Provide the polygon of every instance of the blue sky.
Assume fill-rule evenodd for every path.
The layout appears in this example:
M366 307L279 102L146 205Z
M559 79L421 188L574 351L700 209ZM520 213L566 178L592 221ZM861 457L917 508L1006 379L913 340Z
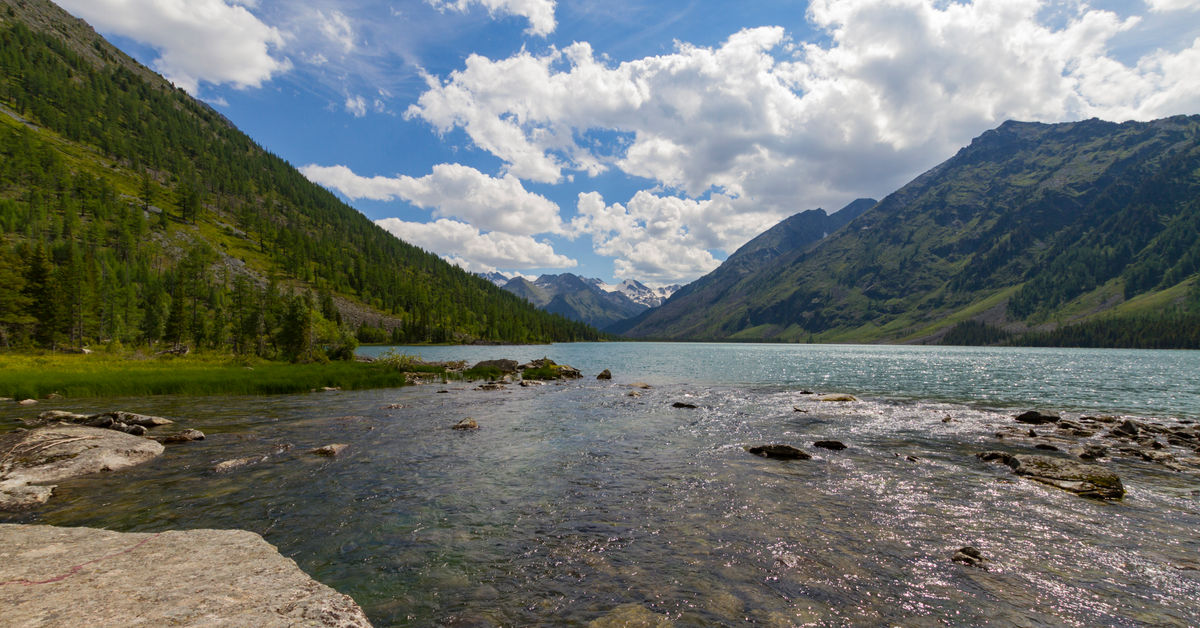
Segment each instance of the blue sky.
M1200 0L1095 1L985 0L642 1L636 0L314 0L60 0L62 5L130 54L222 112L250 136L398 236L474 271L499 270L513 275L570 272L614 282L630 277L652 285L689 281L708 272L745 241L787 216L816 206L834 210L861 196L881 198L1007 118L1051 122L1096 118L1121 121L1200 112Z

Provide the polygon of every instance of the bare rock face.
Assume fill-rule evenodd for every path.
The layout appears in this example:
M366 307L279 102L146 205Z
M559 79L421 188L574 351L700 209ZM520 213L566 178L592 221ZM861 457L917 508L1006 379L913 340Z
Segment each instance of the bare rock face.
M351 598L313 580L256 533L238 530L201 530L154 533L124 533L88 528L60 528L51 526L0 524L0 608L4 609L4 622L11 625L140 626L194 625L370 627L369 620Z
M87 474L105 471L115 471L148 461L163 452L163 445L154 441L111 430L74 425L57 424L26 431L0 435L0 510L16 510L36 505L49 499L54 482Z

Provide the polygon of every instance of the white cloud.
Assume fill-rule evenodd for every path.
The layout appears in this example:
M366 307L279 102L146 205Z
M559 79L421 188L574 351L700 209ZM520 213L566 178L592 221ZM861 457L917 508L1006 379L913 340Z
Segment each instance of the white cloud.
M339 11L333 10L327 15L321 11L316 12L317 21L321 33L332 42L336 44L347 54L353 51L356 47L354 30L348 17Z
M360 176L345 166L304 166L299 169L310 180L338 191L351 199L392 200L399 198L425 209L432 209L434 216L464 219L481 229L525 236L543 233L565 234L557 204L540 195L527 191L519 180L510 174L496 179L470 167L458 164L438 164L433 167L431 174L418 178L407 176L387 177L377 176L369 178Z
M531 237L494 232L482 233L474 226L456 220L442 219L429 223L407 222L394 217L375 221L381 227L403 240L435 253L471 272L490 272L498 269L570 268L577 265L576 260L557 254L549 243L538 241Z
M194 94L202 81L216 85L230 84L238 88L258 87L275 74L288 71L292 67L288 58L277 56L285 38L279 30L263 23L244 7L255 5L244 1L231 5L222 0L58 0L62 7L87 21L101 31L128 37L154 48L160 55L153 63L154 68L175 84Z
M366 102L362 96L356 96L350 97L348 96L345 102L345 110L357 118L361 118L365 116L367 112L367 106Z
M462 128L475 145L504 160L508 173L524 179L554 184L578 172L596 174L610 168L652 180L662 189L693 198L725 198L730 213L755 212L760 221L821 205L833 210L855 197L884 195L948 156L973 137L1007 119L1058 121L1095 117L1117 120L1147 119L1200 110L1200 38L1183 50L1156 50L1130 66L1117 61L1107 49L1114 38L1138 27L1139 21L1079 4L1053 27L1039 21L1048 4L1038 0L978 0L972 3L934 0L812 0L807 19L828 35L829 44L795 44L781 27L747 28L712 48L680 43L674 52L611 65L583 42L539 55L525 50L497 61L473 55L445 80L427 76L428 89L405 115L427 121L441 133ZM623 231L597 241L597 251L619 251L618 266L648 265L653 252L636 253L639 241ZM654 273L671 268L692 277L708 265L699 241L682 256L672 255ZM581 139L593 131L618 135L622 143L597 144ZM742 243L730 235L712 239L723 251ZM1197 0L1157 0L1156 5L1178 8ZM706 224L684 221L689 233L704 231ZM683 273L679 260L688 260L691 270ZM766 221L748 234L771 226Z
M529 25L525 33L545 37L554 31L556 26L555 15L556 0L426 0L430 5L441 10L452 9L461 12L467 12L471 4L481 5L488 10L490 14L511 15L523 17L529 20Z
M1146 0L1146 3L1149 7L1151 11L1158 12L1183 11L1193 11L1200 10L1200 0Z

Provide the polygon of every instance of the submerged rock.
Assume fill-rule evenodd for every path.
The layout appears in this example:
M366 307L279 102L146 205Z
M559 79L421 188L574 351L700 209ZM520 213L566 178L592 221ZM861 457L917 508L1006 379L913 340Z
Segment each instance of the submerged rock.
M264 455L262 456L254 456L238 458L224 461L217 464L213 468L213 473L225 473L240 468L257 464L267 460L269 456Z
M349 446L347 444L335 443L316 448L309 452L313 454L332 457L337 455Z
M653 387L649 384L644 382L635 382L629 385L633 388L644 389L649 389Z
M749 453L762 457L778 459L795 459L804 460L811 459L811 455L793 446L784 444L767 444L769 445L751 446L746 446L745 450Z
M839 393L829 394L820 396L817 400L824 402L854 402L859 401L854 395Z
M1060 420L1059 416L1047 414L1032 410L1023 413L1014 417L1017 422L1036 425L1040 425L1050 423L1056 423Z
M1018 475L1087 497L1102 499L1120 499L1125 492L1120 479L1114 472L1097 465L1087 464L1064 458L1035 455L1010 454L1005 452L991 451L978 454L979 458L986 461L1000 461L1008 466Z
M452 429L457 430L475 430L479 428L477 422L472 418L467 417L459 421L459 422L452 426Z
M609 369L605 369L599 373L596 378L598 380L612 380L612 375Z
M0 510L22 509L44 502L50 497L53 486L29 486L46 485L70 478L103 471L115 471L148 461L163 452L163 446L156 442L115 431L68 424L58 424L0 435Z
M588 623L589 628L668 628L674 625L669 617L655 613L636 603L629 603L617 607L605 615Z
M169 435L158 439L161 443L175 443L196 441L205 439L205 434L199 430L191 429L186 429L178 433Z
M815 447L821 448L833 451L839 451L844 450L848 447L844 443L834 440L823 440L814 442Z
M0 524L0 584L0 603L6 625L111 626L144 625L332 626L357 628L371 625L354 600L312 579L256 533L239 530L200 530L153 533L121 533L102 529Z
M987 570L986 563L989 562L978 549L971 546L965 546L956 551L952 556L951 560L957 562L982 569Z

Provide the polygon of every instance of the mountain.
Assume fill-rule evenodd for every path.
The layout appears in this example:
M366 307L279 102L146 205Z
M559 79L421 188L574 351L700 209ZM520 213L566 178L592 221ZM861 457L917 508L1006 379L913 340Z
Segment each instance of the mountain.
M495 286L394 237L237 130L228 120L119 51L85 25L46 0L0 0L0 346L61 348L91 343L182 344L288 358L356 332L360 339L400 342L533 342L596 339L598 331L538 309Z
M1056 124L1008 122L981 135L951 158L897 190L837 232L807 248L778 255L769 232L750 243L711 274L677 292L665 305L628 326L630 336L664 338L857 342L930 342L958 329L955 336L1032 334L1049 344L1086 331L1094 344L1105 344L1105 337L1130 336L1118 329L1169 330L1200 312L1200 116L1179 116L1155 121L1115 123L1093 120Z
M494 272L480 273L476 273L480 277L487 280L497 286L502 287L512 279L500 272L492 271Z
M580 277L570 273L556 275L544 274L532 282L521 277L516 277L504 285L503 289L520 297L546 311L602 329L612 324L638 314L648 307L634 301L621 292L608 291L605 284L598 279Z
M682 286L676 284L654 288L648 287L636 280L627 279L615 287L608 287L608 291L621 293L634 302L650 308L658 307Z
M863 198L854 201L831 215L823 209L813 209L798 213L782 221L745 244L732 254L714 271L677 291L658 308L635 320L629 320L608 330L629 336L720 338L722 334L704 327L714 316L714 311L740 300L753 286L746 279L768 269L785 263L838 230L876 204L876 200Z

